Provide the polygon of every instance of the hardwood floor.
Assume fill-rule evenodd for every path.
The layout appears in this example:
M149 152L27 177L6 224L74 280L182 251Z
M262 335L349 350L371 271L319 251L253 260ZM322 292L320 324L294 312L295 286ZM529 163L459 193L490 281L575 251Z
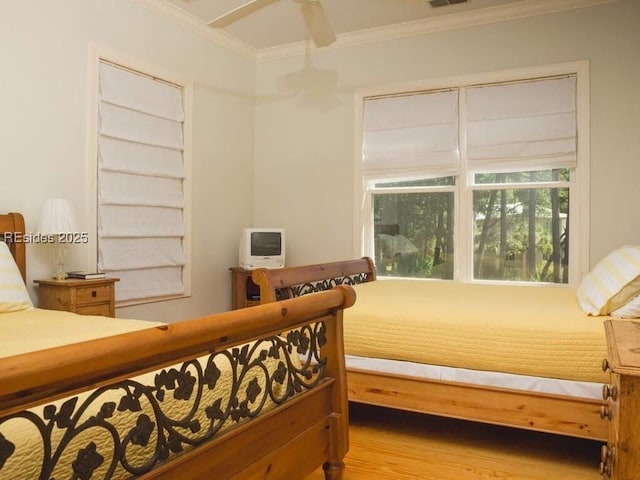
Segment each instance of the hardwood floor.
M351 405L350 451L345 460L346 464L344 480L460 480L483 479L538 480L600 480L598 469L601 443L553 435L398 411L362 405ZM318 470L306 480L320 480L324 478L322 471Z

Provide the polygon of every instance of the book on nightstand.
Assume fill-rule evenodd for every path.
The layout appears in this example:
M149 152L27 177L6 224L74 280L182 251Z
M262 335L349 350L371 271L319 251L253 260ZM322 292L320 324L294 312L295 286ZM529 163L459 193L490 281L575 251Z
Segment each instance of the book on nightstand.
M67 277L75 279L99 279L106 278L106 274L103 272L95 272L75 271L67 272Z

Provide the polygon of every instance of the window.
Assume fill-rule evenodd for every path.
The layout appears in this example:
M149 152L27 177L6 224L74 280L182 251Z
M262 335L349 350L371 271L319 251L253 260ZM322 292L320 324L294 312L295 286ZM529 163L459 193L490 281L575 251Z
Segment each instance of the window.
M570 241L569 231L585 232L579 217L586 217L587 202L578 201L585 196L584 164L578 161L577 73L496 82L489 82L396 94L363 95L362 169L364 205L362 226L364 253L375 258L379 275L466 281L479 280L575 284L582 266L586 242Z
M187 291L187 248L188 230L186 192L187 170L184 157L185 143L184 87L104 61L99 62L97 161L97 260L98 268L120 279L116 292L116 300L129 302L185 295Z

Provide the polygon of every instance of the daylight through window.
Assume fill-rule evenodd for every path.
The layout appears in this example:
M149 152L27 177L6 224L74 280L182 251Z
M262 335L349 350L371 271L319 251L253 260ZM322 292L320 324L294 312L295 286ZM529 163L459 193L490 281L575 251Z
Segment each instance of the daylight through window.
M366 214L364 219L365 253L374 257L379 275L463 280L492 280L561 283L569 283L570 244L569 239L570 219L578 210L571 198L576 188L578 163L577 156L576 75L564 75L506 83L478 85L390 96L365 97L364 102L363 135L363 173Z

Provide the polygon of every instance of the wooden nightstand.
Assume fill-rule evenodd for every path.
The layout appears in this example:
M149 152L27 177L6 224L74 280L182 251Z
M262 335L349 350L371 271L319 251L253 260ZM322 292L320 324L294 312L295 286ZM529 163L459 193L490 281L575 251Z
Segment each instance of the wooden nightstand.
M115 282L120 279L114 278L105 278L88 280L78 279L54 280L55 279L35 280L34 283L38 284L39 308L55 310L63 310L84 315L98 315L115 317Z
M230 270L232 278L232 292L231 303L232 309L238 309L261 304L260 303L260 291L258 286L251 279L252 270L250 270L238 267L231 267Z

